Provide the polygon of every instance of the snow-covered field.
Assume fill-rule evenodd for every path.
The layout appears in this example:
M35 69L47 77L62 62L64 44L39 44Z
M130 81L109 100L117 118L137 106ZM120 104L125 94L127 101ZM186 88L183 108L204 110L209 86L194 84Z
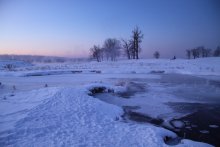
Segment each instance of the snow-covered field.
M27 64L22 64L14 61L0 61L0 146L100 146L168 146L164 140L167 137L175 138L177 135L170 131L155 125L149 123L143 124L125 121L122 116L124 112L121 106L125 105L138 105L142 107L139 111L153 117L159 117L165 119L172 117L177 117L185 114L179 114L175 112L165 103L170 102L184 102L188 101L187 97L172 94L181 83L175 83L176 86L170 85L165 86L160 81L163 74L185 74L199 78L212 79L220 82L220 58L203 58L205 59L188 60L180 59L176 60L158 59L160 60L149 59L149 60L106 62L80 62L56 64L37 64L33 65ZM103 100L93 97L90 92L96 88L105 87L107 91L114 91L114 93L118 93L126 91L126 86L134 81L138 83L145 84L146 91L141 93L135 94L136 98L115 100ZM192 141L187 139L183 139L175 146L209 146L209 144ZM11 72L3 68L8 63L17 65ZM216 100L220 91L212 88L213 96L213 100ZM205 101L205 98L201 98L189 100L192 102ZM190 88L185 87L190 92Z

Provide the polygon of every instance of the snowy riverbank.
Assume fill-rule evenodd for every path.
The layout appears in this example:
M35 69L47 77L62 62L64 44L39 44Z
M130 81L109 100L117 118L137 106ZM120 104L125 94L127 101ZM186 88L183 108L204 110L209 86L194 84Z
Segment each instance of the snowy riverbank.
M172 102L185 102L190 100L192 102L205 102L207 96L212 96L211 99L216 100L216 96L219 92L217 83L211 83L211 87L206 85L206 80L199 78L204 76L208 79L215 79L219 80L220 72L220 58L203 58L205 59L188 60L180 59L174 60L158 59L138 60L110 62L76 62L57 64L53 63L49 64L40 64L19 66L11 71L0 69L0 146L113 146L167 146L165 139L178 137L175 133L155 125L149 123L143 124L131 122L125 122L122 116L124 114L122 107L124 103L111 104L91 96L91 89L103 87L115 92L123 92L126 88L130 90L138 90L140 84L144 84L144 93L137 93L136 97L132 98L127 101L123 99L120 101L126 101L127 104L139 105L143 108L139 110L153 117L164 116L172 114L177 114L165 103ZM174 80L180 76L172 77L172 79L161 76L161 74L179 74L196 75L198 78L195 82L195 85L190 85L190 80L194 80L191 76L185 77L179 81ZM187 139L183 139L175 144L178 146L209 146L209 144L192 141ZM206 95L205 91L198 95L193 95L193 100L188 93L193 93L193 89L197 88L197 84L203 85L201 90L205 89L213 95ZM129 87L129 82L134 85L138 87ZM9 64L14 64L11 60Z

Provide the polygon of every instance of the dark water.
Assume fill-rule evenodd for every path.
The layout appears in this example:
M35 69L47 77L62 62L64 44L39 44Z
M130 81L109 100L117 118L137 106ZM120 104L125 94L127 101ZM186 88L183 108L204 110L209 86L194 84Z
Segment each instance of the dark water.
M161 79L161 83L173 85L177 85L177 88L173 91L175 96L189 100L189 103L185 102L186 103L166 103L177 112L184 113L188 113L190 114L174 120L183 122L184 126L182 128L178 128L170 129L181 137L197 141L205 142L211 144L215 146L220 146L220 80L211 80L199 77L182 75L176 75L172 76L168 75L164 75ZM195 100L198 102L191 102ZM172 119L171 124L172 126Z
M207 143L211 144L215 146L220 146L220 79L218 76L216 80L212 80L205 78L186 75L174 74L171 75L167 74L162 74L160 79L156 79L149 81L145 79L132 79L127 86L127 91L115 95L122 98L134 98L137 93L141 93L148 92L147 85L149 82L154 83L158 83L166 88L168 92L177 97L187 101L183 103L177 102L167 102L166 104L176 112L178 113L189 114L183 116L179 118L174 118L170 120L170 126L164 125L164 120L160 118L153 118L144 114L138 113L136 110L140 108L140 106L123 106L124 111L124 115L122 116L125 120L129 120L134 121L140 123L150 123L170 130L174 132L180 137L175 140L171 140L176 143L170 142L170 138L164 140L169 144L177 144L180 139L183 138ZM183 126L175 126L175 122L179 122Z
M183 138L187 138L192 140L205 142L216 146L220 146L220 105L218 104L209 104L189 103L169 103L169 105L178 111L182 106L183 110L187 111L191 111L194 112L190 114L175 120L177 120L183 122L184 126L180 128L177 128L171 129L173 131L179 136Z

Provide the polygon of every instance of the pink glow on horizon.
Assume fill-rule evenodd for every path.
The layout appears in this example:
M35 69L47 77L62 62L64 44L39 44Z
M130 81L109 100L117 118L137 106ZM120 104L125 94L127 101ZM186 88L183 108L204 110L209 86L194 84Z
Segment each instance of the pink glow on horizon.
M88 57L89 55L89 51L88 49L90 45L79 44L79 42L77 45L72 43L60 42L54 42L50 41L46 42L37 42L31 41L33 42L27 41L27 43L24 43L24 41L11 41L10 43L7 41L0 43L0 54L6 54L25 55L40 55L51 56L70 57Z
M35 55L52 56L69 57L88 57L89 55L88 53L84 52L85 53L76 50L68 51L59 51L43 50L45 51L40 50L40 51L23 49L21 50L4 49L1 49L0 51L0 55L6 54L23 55Z

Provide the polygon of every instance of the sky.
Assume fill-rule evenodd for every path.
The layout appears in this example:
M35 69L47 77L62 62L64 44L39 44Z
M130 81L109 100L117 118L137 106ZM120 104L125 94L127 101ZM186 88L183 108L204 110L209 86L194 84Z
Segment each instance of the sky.
M107 0L18 0L0 0L0 54L45 55L71 57L88 57L90 48L95 44L102 46L105 39L109 38L126 39L130 39L132 30L135 26L139 27L144 35L143 41L141 45L142 50L141 55L142 58L152 58L155 51L159 51L162 58L170 58L175 55L178 57L185 57L185 50L199 46L203 46L214 49L220 44L220 0Z

